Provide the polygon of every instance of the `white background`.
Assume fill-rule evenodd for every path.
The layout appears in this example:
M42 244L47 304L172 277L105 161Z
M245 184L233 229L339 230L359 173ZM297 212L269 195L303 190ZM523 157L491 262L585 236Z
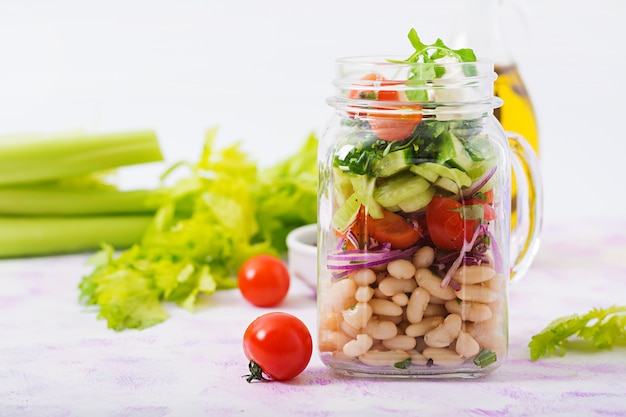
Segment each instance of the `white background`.
M263 167L294 152L311 132L320 134L330 113L324 99L331 94L335 58L348 55L403 54L412 52L406 35L413 26L428 43L447 35L452 23L446 13L450 1L408 1L328 0L306 1L121 0L100 1L0 0L0 134L32 131L156 129L168 161L197 160L206 128L220 126L219 145L239 141ZM511 46L537 112L541 139L541 154L545 186L545 222L605 217L623 218L626 188L623 173L626 169L626 116L622 99L626 94L625 15L621 3L610 0L518 0L519 18L506 26L513 32ZM144 170L143 176L156 175Z

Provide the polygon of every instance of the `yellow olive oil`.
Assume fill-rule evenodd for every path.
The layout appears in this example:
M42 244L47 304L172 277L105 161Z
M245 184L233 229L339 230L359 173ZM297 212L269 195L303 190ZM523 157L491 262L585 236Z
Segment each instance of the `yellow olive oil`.
M496 66L495 70L498 76L494 86L495 95L501 98L504 102L501 108L496 109L495 114L505 130L515 132L523 136L531 145L539 156L539 141L538 130L534 111L528 94L526 88L515 64L505 66Z
M539 138L537 124L531 101L517 67L515 64L494 67L498 77L494 84L494 94L503 100L503 105L493 112L505 130L514 132L523 136L539 156ZM511 228L514 229L517 225L517 191L513 180L512 190L511 213ZM531 211L528 227L532 228L536 220ZM534 190L530 190L529 198L531 205L536 197ZM525 247L521 249L521 256L529 248ZM528 177L528 167L523 167Z

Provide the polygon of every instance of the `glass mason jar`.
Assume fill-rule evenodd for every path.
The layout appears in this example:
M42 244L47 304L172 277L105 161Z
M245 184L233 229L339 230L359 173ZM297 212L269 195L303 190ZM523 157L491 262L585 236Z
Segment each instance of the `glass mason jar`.
M520 239L530 242L530 249L519 255L509 243L517 231L510 228L512 172L530 166L530 180L516 185L522 195L535 194L523 216L532 213L541 220L541 186L536 155L522 137L505 132L493 113L502 101L493 95L494 67L492 62L408 64L381 57L339 59L337 67L336 94L327 101L336 110L321 138L319 151L318 262L318 347L322 362L340 373L359 376L393 377L479 376L495 370L506 358L508 347L507 293L511 275L525 272L536 252L540 221Z

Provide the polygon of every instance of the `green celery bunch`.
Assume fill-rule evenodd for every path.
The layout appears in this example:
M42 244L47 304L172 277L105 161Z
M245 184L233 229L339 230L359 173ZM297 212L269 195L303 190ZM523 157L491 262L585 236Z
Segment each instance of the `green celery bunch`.
M129 249L117 254L112 245L107 245L90 260L95 268L79 285L81 302L98 310L98 317L107 321L108 327L116 330L148 328L169 318L165 303L173 303L193 312L201 295L211 295L217 290L237 287L236 274L242 263L252 256L263 253L279 255L284 249L284 237L293 227L316 222L317 192L316 138L310 137L299 152L275 166L259 172L255 163L236 144L221 150L215 150L214 144L216 133L214 129L207 133L204 149L200 160L195 164L178 164L164 175L164 180L176 169L187 167L192 172L173 186L157 212L143 237Z
M44 135L37 134L27 135L15 135L0 137L0 186L40 182L108 170L128 165L148 162L161 161L163 157L154 131L140 131L90 134L78 132L64 134Z
M0 137L0 258L47 255L98 249L103 242L109 242L119 247L129 247L142 236L167 190L163 189L123 191L105 181L105 174L120 167L164 160L154 131L140 131L92 134L78 133L47 135L16 135Z
M309 223L314 223L317 218L317 191L318 183L317 160L317 152L318 140L312 133L307 139L299 151L289 158L260 172L255 194L257 201L257 218L265 239L271 240L276 248L282 251L286 250L286 236L293 228Z

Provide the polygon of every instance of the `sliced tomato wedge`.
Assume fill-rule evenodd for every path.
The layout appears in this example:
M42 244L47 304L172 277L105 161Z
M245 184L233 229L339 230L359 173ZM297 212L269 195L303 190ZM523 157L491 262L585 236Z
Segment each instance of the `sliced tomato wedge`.
M384 217L380 219L374 219L370 217L367 220L367 228L371 237L382 243L389 243L392 249L405 249L415 244L422 236L422 232L419 226L410 222L402 216L384 209Z
M426 226L433 242L440 249L452 251L461 251L464 241L471 241L476 228L483 221L491 221L496 219L496 213L492 206L480 198L473 198L466 200L462 203L452 199L435 195L427 207L426 214ZM477 207L479 210L472 210ZM482 206L482 211L480 211L480 206Z

